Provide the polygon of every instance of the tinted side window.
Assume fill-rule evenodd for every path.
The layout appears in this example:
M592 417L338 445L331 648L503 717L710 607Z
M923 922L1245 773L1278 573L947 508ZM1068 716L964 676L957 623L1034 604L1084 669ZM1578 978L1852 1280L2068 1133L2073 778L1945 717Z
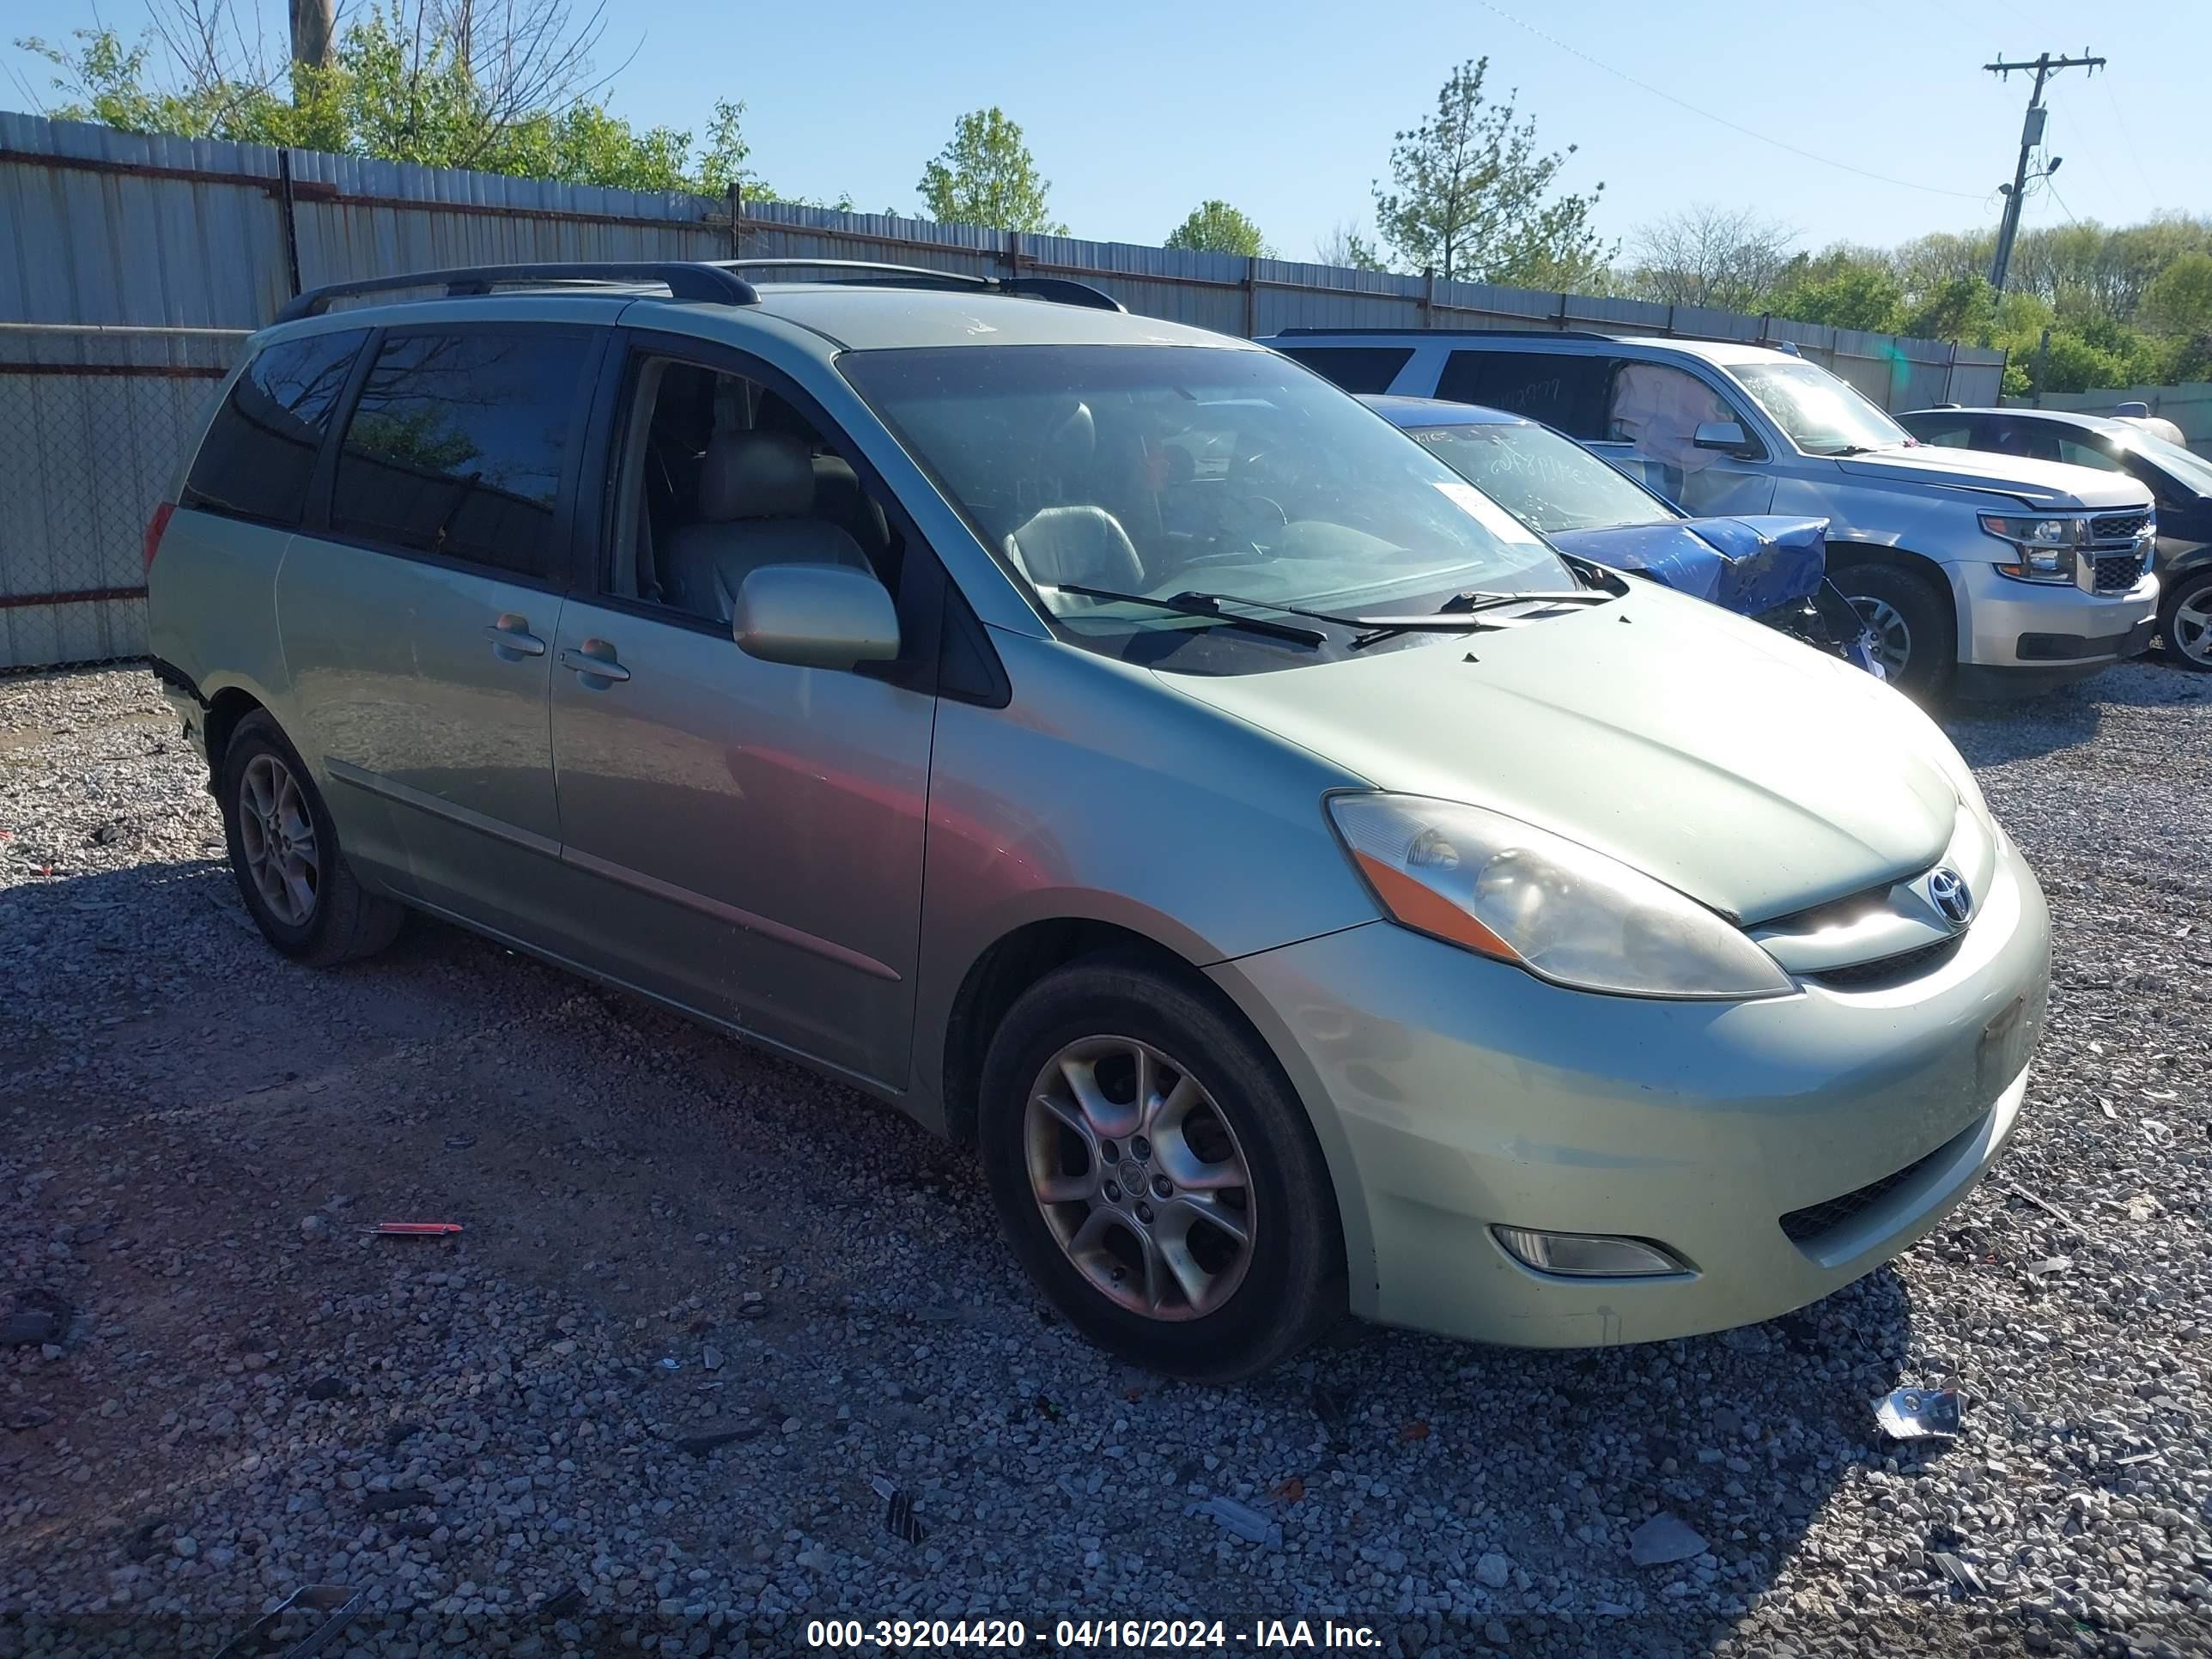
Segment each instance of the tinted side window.
M181 506L289 527L299 522L320 445L367 331L347 331L275 343L260 351L238 378L207 431L180 496Z
M1285 355L1321 374L1349 392L1384 393L1412 356L1412 347L1295 347L1284 349Z
M580 396L590 342L580 336L543 331L471 331L448 334L413 332L387 337L370 369L346 431L336 471L331 519L334 532L539 577L551 574L556 559L551 534L563 465L581 416Z
M1611 359L1553 353L1476 350L1459 350L1450 354L1435 393L1440 398L1503 409L1550 425L1579 440L1601 440L1606 436L1607 391L1613 363Z
M1969 416L1937 414L1902 417L1900 422L1912 435L1924 443L1936 446L1969 448L1976 447L1974 424Z
M2123 463L2095 443L2061 434L2058 439L2059 459L2067 464L2086 466L2102 471L2127 471Z

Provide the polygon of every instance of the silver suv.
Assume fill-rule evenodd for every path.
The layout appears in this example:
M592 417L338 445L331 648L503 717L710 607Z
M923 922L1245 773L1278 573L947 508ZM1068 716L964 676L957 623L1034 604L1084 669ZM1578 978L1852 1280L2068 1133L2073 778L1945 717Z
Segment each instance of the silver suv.
M2142 653L2154 635L2159 585L2150 572L2157 528L2150 491L2123 473L1924 446L1847 382L1791 352L1729 343L1522 330L1345 331L1295 328L1266 341L1354 392L1389 392L1489 405L1539 420L1582 441L1695 515L1797 514L1829 519L1829 574L1872 625L1887 677L1916 694L1993 696L2044 690Z
M147 538L155 669L207 758L243 901L273 947L312 965L376 951L414 910L444 918L801 1060L977 1148L1017 1257L1085 1333L1172 1373L1229 1378L1269 1364L1346 1313L1504 1343L1581 1345L1662 1338L1771 1316L1861 1275L1935 1224L2000 1153L2017 1119L2047 994L2048 920L2039 889L1948 741L1911 703L1865 674L1723 611L1559 553L1418 445L1315 374L1252 344L1131 315L1091 289L861 267L779 283L753 264L477 269L408 278L443 297L332 309L394 283L309 294L252 343Z

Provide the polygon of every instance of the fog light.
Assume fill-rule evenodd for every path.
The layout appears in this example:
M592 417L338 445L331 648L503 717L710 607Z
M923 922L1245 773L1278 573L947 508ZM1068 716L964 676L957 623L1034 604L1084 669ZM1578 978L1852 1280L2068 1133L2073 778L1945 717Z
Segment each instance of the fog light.
M1620 1277L1667 1275L1692 1271L1660 1245L1629 1237L1549 1232L1498 1225L1491 1229L1500 1243L1522 1263L1536 1270L1561 1275Z

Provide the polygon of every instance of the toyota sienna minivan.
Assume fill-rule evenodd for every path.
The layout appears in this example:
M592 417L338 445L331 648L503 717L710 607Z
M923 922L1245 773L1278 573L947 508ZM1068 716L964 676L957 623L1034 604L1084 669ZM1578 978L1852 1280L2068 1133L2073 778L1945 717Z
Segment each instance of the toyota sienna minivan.
M155 671L207 759L242 898L276 950L319 966L379 950L412 909L450 921L804 1061L976 1148L1016 1257L1091 1338L1172 1374L1224 1380L1266 1368L1346 1314L1496 1343L1574 1346L1662 1339L1774 1316L1849 1283L1931 1229L1999 1155L2015 1124L2047 995L2049 922L2039 885L1938 728L1876 679L1749 620L1557 551L1389 422L1304 367L1254 344L1139 316L1072 282L748 263L488 268L366 282L305 295L251 342L146 535Z

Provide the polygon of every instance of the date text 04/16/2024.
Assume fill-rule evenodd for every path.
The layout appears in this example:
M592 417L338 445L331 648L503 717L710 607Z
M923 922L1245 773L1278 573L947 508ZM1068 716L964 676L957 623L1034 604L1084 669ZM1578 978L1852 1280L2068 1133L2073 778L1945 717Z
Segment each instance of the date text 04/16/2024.
M1224 1620L1089 1618L1056 1620L1048 1632L1015 1620L810 1620L805 1632L810 1648L903 1652L969 1649L1016 1651L1036 1644L1085 1653L1155 1650L1201 1652L1380 1649L1381 1638L1371 1626L1340 1620L1263 1619L1239 1626Z

